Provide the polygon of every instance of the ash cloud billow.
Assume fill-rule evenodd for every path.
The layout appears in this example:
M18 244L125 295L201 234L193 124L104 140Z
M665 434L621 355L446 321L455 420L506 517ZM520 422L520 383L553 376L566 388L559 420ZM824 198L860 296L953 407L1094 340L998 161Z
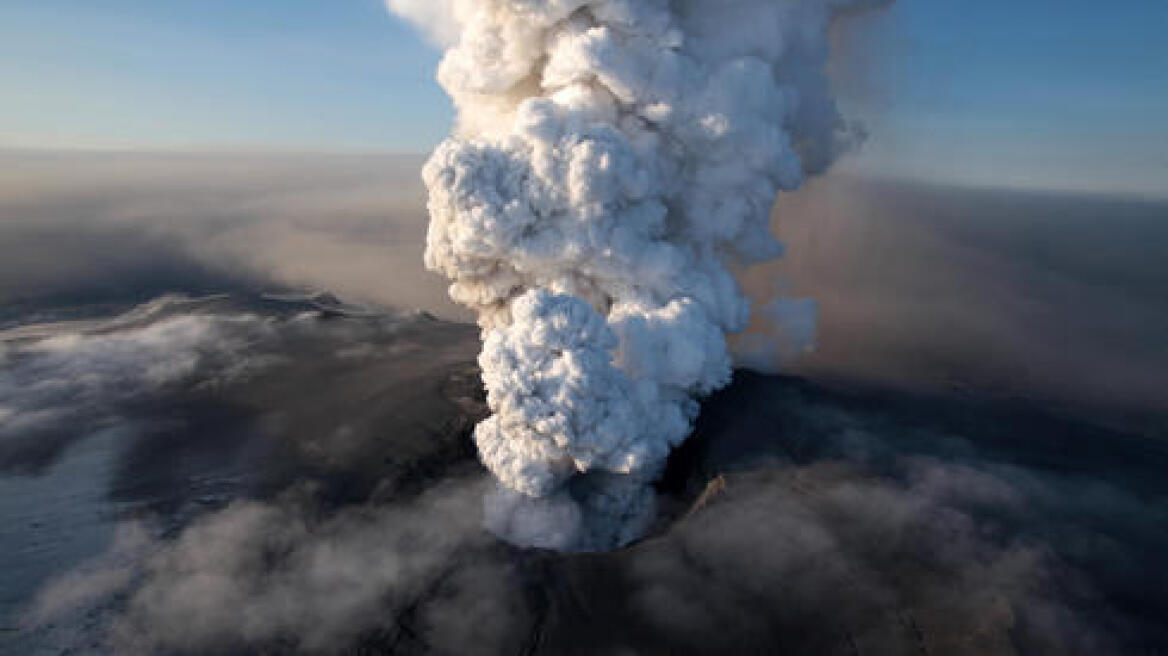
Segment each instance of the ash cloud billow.
M474 432L482 460L500 482L487 504L487 525L513 543L567 550L598 550L616 547L640 536L654 516L652 483L660 474L670 450L687 438L698 411L697 399L728 384L732 365L724 336L748 325L749 304L728 266L776 258L783 250L767 229L776 194L795 189L863 137L837 112L824 71L833 15L873 3L842 0L767 1L763 0L455 0L433 4L390 0L388 6L449 46L437 76L459 109L457 127L424 167L431 218L425 262L451 279L450 296L476 311L485 342L480 359L492 413Z

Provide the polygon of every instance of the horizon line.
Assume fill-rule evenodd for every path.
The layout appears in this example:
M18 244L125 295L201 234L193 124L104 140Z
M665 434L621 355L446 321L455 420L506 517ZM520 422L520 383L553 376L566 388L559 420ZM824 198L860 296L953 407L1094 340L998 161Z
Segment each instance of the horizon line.
M433 149L411 150L358 146L329 146L304 144L232 143L178 145L117 143L60 145L11 143L0 142L0 157L19 155L70 157L118 156L163 157L288 157L409 158L426 159ZM1087 197L1101 199L1155 203L1168 202L1168 190L1116 190L1016 184L1007 181L993 183L982 180L960 180L919 177L893 171L876 171L849 165L845 158L826 173L807 178L805 185L822 183L829 178L885 184L956 190Z

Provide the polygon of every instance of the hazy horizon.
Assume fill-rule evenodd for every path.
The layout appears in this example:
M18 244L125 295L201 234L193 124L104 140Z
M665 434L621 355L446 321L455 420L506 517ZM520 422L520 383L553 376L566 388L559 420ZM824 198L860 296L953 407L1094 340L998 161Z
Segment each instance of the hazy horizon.
M757 366L831 378L943 390L954 386L1106 407L1141 414L1168 411L1168 359L1158 341L1168 326L1168 309L1157 294L1168 283L1157 266L1168 239L1168 203L1116 195L984 189L864 177L850 172L833 172L798 192L779 197L773 226L788 248L785 258L743 274L757 308L776 296L814 299L819 304L818 350L795 359L773 354ZM419 168L425 156L413 154L95 152L0 152L0 160L21 160L0 174L0 247L13 255L0 269L0 299L9 306L8 320L24 306L67 305L82 299L143 300L168 291L213 291L219 286L299 287L328 290L352 301L406 309L419 308L451 320L470 321L471 315L448 300L442 278L423 269L421 254L427 220ZM1077 308L1089 298L1096 311L1084 313ZM1127 285L1119 295L1106 291L1116 284ZM1017 307L1002 315L1004 303Z

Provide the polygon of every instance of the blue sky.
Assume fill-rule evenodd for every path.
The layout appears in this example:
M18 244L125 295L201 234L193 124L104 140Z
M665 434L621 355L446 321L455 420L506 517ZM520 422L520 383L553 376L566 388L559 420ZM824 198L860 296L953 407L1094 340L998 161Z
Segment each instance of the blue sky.
M858 162L865 168L910 177L937 178L975 185L1083 189L1168 195L1168 4L1165 0L974 0L900 0L891 10L871 20L866 44L850 57L873 60L860 71L870 78L867 89L857 84L844 85L845 106L869 124L874 140Z
M6 0L0 3L0 145L56 148L153 148L425 151L441 138L452 113L432 74L439 54L385 11L380 0ZM866 173L973 185L1168 194L1168 0L901 0L866 24L861 36L842 59L841 100L849 115L867 122L874 138L846 167Z

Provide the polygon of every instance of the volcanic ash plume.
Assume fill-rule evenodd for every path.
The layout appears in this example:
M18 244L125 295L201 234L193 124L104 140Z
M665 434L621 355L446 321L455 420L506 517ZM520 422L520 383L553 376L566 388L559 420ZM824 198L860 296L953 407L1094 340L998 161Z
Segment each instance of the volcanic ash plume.
M671 450L688 436L699 407L695 399L728 384L732 369L724 335L745 328L749 306L727 265L775 258L782 249L768 231L769 213L778 191L794 189L852 145L858 134L838 116L824 73L833 13L862 3L839 0L389 0L389 5L449 46L437 75L459 109L457 129L435 152L424 170L431 216L425 262L451 279L450 296L477 311L485 341L480 360L492 415L474 431L482 460L501 484L487 503L487 525L516 544L575 550L609 549L639 537L654 516L652 484Z

